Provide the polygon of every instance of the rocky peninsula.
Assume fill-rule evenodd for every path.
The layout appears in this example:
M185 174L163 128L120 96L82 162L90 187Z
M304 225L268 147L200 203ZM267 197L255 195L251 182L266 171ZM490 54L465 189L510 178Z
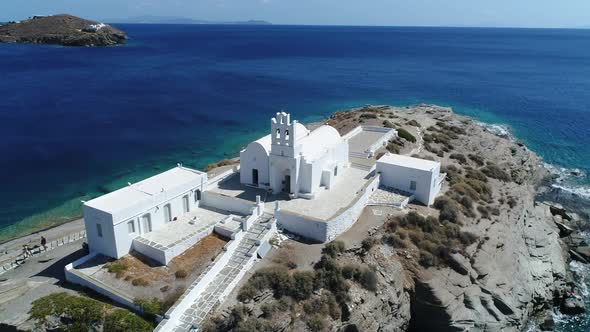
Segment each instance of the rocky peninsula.
M354 226L331 243L324 245L302 244L289 238L276 241L278 249L256 266L256 270L217 310L205 327L204 331L227 330L232 331L257 327L263 330L332 331L520 331L530 326L544 330L553 330L552 313L578 314L586 310L567 265L570 260L569 244L577 239L570 228L581 219L571 212L566 219L562 208L536 199L539 186L550 176L539 158L525 146L506 135L490 129L468 117L457 115L449 108L427 105L407 107L371 106L334 113L326 122L344 134L358 125L380 125L398 129L400 137L390 141L385 150L440 161L447 176L446 183L433 207L411 205L402 211L386 207L368 207Z
M23 43L46 44L53 44L67 46L108 46L122 44L126 41L127 35L122 31L106 24L81 18L66 14L46 16L35 16L27 20L10 22L0 26L0 42L5 43Z
M361 124L396 128L400 134L375 154L375 159L387 151L440 161L446 174L445 183L434 205L430 207L412 203L402 211L390 206L367 206L357 222L333 242L318 245L284 232L271 240L274 249L256 264L223 302L217 304L202 327L203 331L491 331L553 330L553 313L580 314L585 312L584 303L568 265L573 258L585 264L590 260L590 252L584 240L575 231L587 216L581 216L549 200L547 185L551 178L541 159L524 145L502 132L455 113L449 108L430 105L418 105L409 107L371 106L338 112L324 121L344 134ZM34 301L45 295L65 290L73 294L78 292L62 285L63 265L85 253L65 244L52 254L55 264L43 259L6 273L0 287L0 293L13 295L0 301L0 321L21 328L30 328L33 323L27 312ZM207 170L210 176L232 167L235 159L212 164Z

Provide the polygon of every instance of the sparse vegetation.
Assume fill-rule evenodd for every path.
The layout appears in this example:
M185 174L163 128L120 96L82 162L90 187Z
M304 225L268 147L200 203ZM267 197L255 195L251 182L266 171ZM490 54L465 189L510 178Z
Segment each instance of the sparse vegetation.
M327 244L326 244L323 250L323 253L333 258L337 256L338 254L343 253L345 249L345 245L344 242L340 241L333 241Z
M457 224L450 222L445 219L440 222L434 217L425 217L413 211L403 216L392 217L388 221L385 230L390 233L389 236L396 237L405 242L402 238L405 230L407 237L420 251L419 263L426 267L435 266L443 263L447 261L450 253L461 251L467 246L475 242L477 237L470 233L462 232Z
M214 169L219 167L232 165L237 163L240 162L234 159L224 159L218 162L209 164L206 168L207 173L208 172Z
M124 309L117 309L109 305L87 297L73 295L63 292L48 295L33 301L31 310L29 311L30 319L34 320L37 329L44 330L50 323L56 321L51 318L57 318L57 329L64 331L93 331L97 330L112 331L153 331L153 325L140 317Z
M397 129L398 133L398 136L410 142L414 143L417 141L415 136L413 135L408 131L403 128L399 128Z
M481 168L481 171L486 175L491 178L492 178L505 182L510 182L512 177L498 166L492 163L488 163L487 165Z

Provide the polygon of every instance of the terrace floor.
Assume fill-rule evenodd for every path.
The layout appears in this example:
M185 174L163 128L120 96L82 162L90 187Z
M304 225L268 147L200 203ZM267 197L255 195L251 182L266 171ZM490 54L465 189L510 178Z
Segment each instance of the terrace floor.
M154 243L166 247L172 247L177 244L182 242L186 239L206 229L227 218L231 214L228 212L206 207L199 207L199 208L189 212L179 217L178 219L167 224L161 228L149 233L141 235L141 238L145 239L148 243Z
M334 186L328 190L322 188L313 199L298 198L279 202L281 209L288 210L299 214L313 217L318 219L327 220L331 218L341 210L345 208L349 205L361 194L362 190L367 182L371 177L367 171L352 167L344 170L337 180Z

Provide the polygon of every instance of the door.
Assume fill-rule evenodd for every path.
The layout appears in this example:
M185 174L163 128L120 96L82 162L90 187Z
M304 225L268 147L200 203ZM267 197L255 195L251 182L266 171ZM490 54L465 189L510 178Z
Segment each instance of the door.
M290 175L286 175L285 177L284 184L284 192L289 193L291 192L291 179Z
M259 178L258 171L257 169L253 169L252 172L252 184L258 186Z
M183 209L185 213L188 213L190 211L189 200L188 194L183 197Z
M142 229L143 233L148 233L152 231L151 219L150 214L146 214L142 216Z

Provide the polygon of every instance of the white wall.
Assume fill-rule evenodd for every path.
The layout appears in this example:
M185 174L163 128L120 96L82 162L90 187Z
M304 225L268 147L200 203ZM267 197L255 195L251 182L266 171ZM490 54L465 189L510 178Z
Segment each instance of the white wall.
M199 180L183 186L183 190L176 190L160 194L157 198L147 202L134 204L123 211L113 215L86 205L84 207L84 217L86 229L89 230L88 235L88 242L90 251L100 253L107 256L115 258L120 258L129 253L133 247L133 239L138 236L147 233L142 224L141 217L149 213L152 227L152 231L156 231L165 225L164 205L170 204L172 218L178 217L184 214L182 198L188 194L189 202L189 208L191 211L198 207L200 202L195 201L197 190L201 190L201 198L203 199L207 182L202 182ZM103 234L102 238L98 238L96 224L101 222ZM133 221L135 226L135 233L129 233L128 228L128 221Z
M337 216L331 219L327 224L326 237L327 241L330 241L346 231L357 221L366 205L371 195L379 186L380 180L379 176L377 176L364 188L360 197Z
M233 212L243 215L249 215L252 213L252 209L256 207L256 203L250 201L213 192L204 192L202 198L202 205L226 211Z
M269 178L269 159L267 151L263 148L261 144L256 142L253 142L248 145L246 149L240 152L240 182L244 184L248 184L261 185L259 184L267 185L270 183ZM253 168L258 170L258 183L253 183L252 172Z
M312 218L312 217L301 215L291 211L283 210L280 209L274 213L277 220L278 226L290 232L301 236L305 238L317 241L322 243L327 240L327 226L326 221Z
M117 247L115 239L114 230L112 222L112 218L110 214L88 206L84 206L83 208L85 228L87 233L87 240L90 252L99 253L112 257L118 258ZM98 236L97 224L100 224L102 229L102 237Z
M369 181L358 198L336 216L328 220L323 220L304 215L299 214L294 211L280 209L275 212L275 217L279 226L288 231L308 239L323 243L332 240L350 228L358 219L374 190L378 188L380 180L378 175L375 178Z
M409 168L382 162L377 162L377 171L381 173L381 185L393 188L414 194L416 200L426 205L430 205L432 204L437 193L437 188L436 183L439 173L439 167L433 171L425 171L417 169ZM410 181L416 181L416 190L410 190Z

